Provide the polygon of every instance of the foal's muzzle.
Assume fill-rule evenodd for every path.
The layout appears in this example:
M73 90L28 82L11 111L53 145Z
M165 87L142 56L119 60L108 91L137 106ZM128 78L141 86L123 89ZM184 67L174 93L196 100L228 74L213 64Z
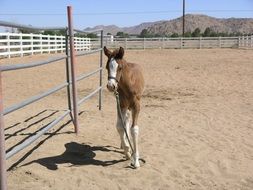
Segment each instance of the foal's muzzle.
M115 92L117 90L118 84L118 80L114 77L108 77L107 89L111 92Z

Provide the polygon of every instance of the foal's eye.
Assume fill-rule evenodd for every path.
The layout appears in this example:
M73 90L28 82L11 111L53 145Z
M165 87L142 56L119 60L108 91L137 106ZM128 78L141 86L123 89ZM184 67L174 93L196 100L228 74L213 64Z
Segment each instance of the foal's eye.
M118 70L121 71L122 69L122 67L119 63Z

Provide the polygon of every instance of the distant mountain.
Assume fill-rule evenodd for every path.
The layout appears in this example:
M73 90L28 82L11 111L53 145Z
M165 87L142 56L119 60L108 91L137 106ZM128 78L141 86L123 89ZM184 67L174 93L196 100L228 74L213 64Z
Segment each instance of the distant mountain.
M201 32L204 32L207 27L208 27L213 31L217 32L232 33L236 33L238 32L247 34L252 33L253 33L253 18L235 18L221 19L208 16L204 15L196 15L188 14L186 15L185 16L185 31L188 32L193 32L196 28L200 28ZM161 23L155 24L147 28L148 31L153 34L168 35L172 35L170 34L175 33L182 34L182 17L168 21L165 21Z
M116 35L117 32L122 31L122 28L119 27L115 25L107 25L109 26L101 25L97 25L99 26L91 27L93 28L89 27L84 29L86 31L93 30L102 29L104 30L104 34L110 33L114 35Z
M138 25L130 27L126 27L122 28L123 32L130 34L140 34L143 29L146 29L153 26L154 25L159 24L165 21L158 21L156 22L148 22L142 23Z
M193 32L196 28L200 28L201 32L204 32L207 27L211 28L214 32L236 33L238 32L247 34L252 33L253 35L253 18L232 18L224 19L216 18L204 15L188 14L185 17L185 31ZM84 30L91 30L101 28L103 29L105 34L110 33L114 35L119 31L124 32L130 34L140 34L143 29L147 29L151 34L170 35L174 33L182 34L182 17L179 18L167 21L148 22L138 25L130 27L119 27L115 25L111 25L107 26L101 25L91 28L87 28Z
M142 30L154 25L154 24L158 24L165 21L159 21L157 22L150 22L142 23L138 25L130 27L122 27L122 28L115 25L106 25L108 26L103 25L99 25L91 28L91 27L86 28L83 30L91 30L102 29L104 30L104 34L110 33L116 36L117 32L122 32L130 34L140 34Z

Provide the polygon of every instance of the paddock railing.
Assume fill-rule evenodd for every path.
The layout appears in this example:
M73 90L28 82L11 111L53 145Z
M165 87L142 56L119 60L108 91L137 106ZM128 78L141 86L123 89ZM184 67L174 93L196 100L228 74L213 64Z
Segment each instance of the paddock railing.
M118 48L120 45L126 49L194 49L217 48L253 48L253 36L241 36L239 37L187 37L181 38L183 37L177 38L114 38L111 40L104 38L104 44L110 48ZM94 48L99 46L98 39L91 39L91 47Z
M101 110L102 104L102 83L103 41L103 30L91 31L87 32L93 32L100 33L101 38L100 41L100 46L95 49L87 51L87 49L78 46L82 39L75 38L80 41L74 41L74 31L78 33L87 33L80 30L76 30L73 28L72 7L67 7L68 17L68 27L62 28L46 28L48 30L65 30L66 34L65 38L60 38L65 40L65 46L63 50L62 44L64 44L61 40L61 45L54 46L54 48L59 46L59 50L54 49L54 51L65 51L65 55L61 55L57 57L50 58L42 61L32 63L12 64L4 66L0 66L0 190L6 190L7 188L6 166L5 161L25 148L38 139L67 116L70 115L74 125L76 134L79 130L78 113L79 106L96 94L99 93L99 98L98 102L99 106L99 110ZM4 116L18 110L63 89L67 89L68 104L65 106L67 107L63 114L56 118L49 124L43 127L35 134L26 140L21 142L6 153L5 146L4 121ZM14 72L20 69L27 69L44 65L50 65L61 60L65 60L66 79L60 84L42 93L22 101L17 104L4 108L3 108L2 75L3 72ZM81 74L80 76L76 76L76 56L83 56L94 53L99 53L99 57L100 57L97 69L88 73ZM87 78L99 72L99 78L98 80L99 84L97 88L88 95L84 97L78 97L76 85L78 81L79 81ZM0 21L0 26L5 26L24 29L32 29L38 31L44 30L45 28L39 28L23 25L19 25L11 23ZM77 53L78 50L84 50Z
M244 48L251 49L253 48L253 35L251 36L240 36L238 39L238 44L240 48Z
M9 58L15 56L20 56L37 54L48 53L63 53L65 50L66 46L65 41L66 41L65 36L49 35L36 34L30 33L31 34L15 33L0 33L0 58L4 58L7 57ZM91 46L90 42L90 38L86 38L76 37L74 38L75 50L80 51L89 51Z

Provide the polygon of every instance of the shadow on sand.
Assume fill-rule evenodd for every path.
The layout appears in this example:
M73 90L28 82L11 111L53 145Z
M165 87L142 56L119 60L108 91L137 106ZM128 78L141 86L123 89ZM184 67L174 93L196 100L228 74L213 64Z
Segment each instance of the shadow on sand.
M70 166L92 165L102 166L104 167L116 164L122 162L126 161L126 159L113 160L105 161L97 160L95 159L96 155L95 151L110 152L114 152L121 153L120 151L108 149L110 148L110 146L92 146L84 144L80 144L75 142L72 142L65 144L66 151L60 155L56 156L43 158L36 160L33 161L26 164L22 165L23 166L29 165L33 163L38 163L47 168L51 170L57 170L58 168L58 164L63 164L68 163L72 165Z
M28 165L34 163L38 163L42 165L51 170L57 170L57 164L69 163L73 166L84 165L92 165L107 166L115 164L120 162L127 161L124 159L104 161L98 160L95 159L96 155L95 151L110 152L114 152L122 154L116 147L106 146L92 146L84 144L79 144L75 142L72 142L65 144L66 151L60 155L52 157L48 157L35 160L29 163L21 165L22 166ZM35 129L31 132L24 132L29 128L34 127L39 123L53 116L60 111L56 110L44 110L22 122L20 122L6 128L6 133L10 129L14 128L22 123L26 123L32 119L36 119L36 121L30 124L26 125L22 128L18 128L13 132L9 134L7 133L5 134L6 140L18 136L24 136L21 141L18 142L14 145L8 148L7 151L8 152L25 141L29 138L37 134L41 130L53 121L51 121L39 129ZM40 141L35 145L20 158L10 166L7 170L10 171L16 168L27 158L36 150L48 140L53 137L57 135L68 134L75 133L72 131L66 131L62 132L61 130L72 122L72 120L69 120L51 132L46 132L44 135L45 138ZM82 110L79 114L80 115L84 113Z

